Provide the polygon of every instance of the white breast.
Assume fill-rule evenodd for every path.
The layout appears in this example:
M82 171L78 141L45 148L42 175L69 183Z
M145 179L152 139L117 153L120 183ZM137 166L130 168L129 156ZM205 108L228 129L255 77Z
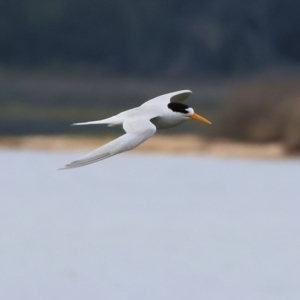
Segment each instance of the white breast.
M165 129L169 128L174 127L188 120L188 118L183 118L179 114L177 119L176 116L172 115L168 115L166 116L153 118L151 121L156 127L159 130Z

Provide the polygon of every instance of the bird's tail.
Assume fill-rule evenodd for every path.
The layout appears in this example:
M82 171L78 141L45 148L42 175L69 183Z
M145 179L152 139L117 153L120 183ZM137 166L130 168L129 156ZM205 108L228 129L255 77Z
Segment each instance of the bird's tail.
M115 117L111 117L106 119L95 121L84 122L78 123L73 123L72 126L83 125L91 125L104 124L108 124L108 126L114 126L123 124L119 122L118 122Z

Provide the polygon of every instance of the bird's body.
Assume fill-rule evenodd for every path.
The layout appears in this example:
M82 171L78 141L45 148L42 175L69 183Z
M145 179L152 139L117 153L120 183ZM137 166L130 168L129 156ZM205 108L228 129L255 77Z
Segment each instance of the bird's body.
M122 126L126 133L120 137L106 144L78 160L66 165L64 169L74 168L79 167L96 162L125 151L131 150L149 138L158 130L164 129L176 126L190 119L201 121L206 123L210 123L209 121L194 113L194 110L181 102L185 100L192 92L188 90L184 90L163 95L150 100L138 107L120 113L112 117L98 121L87 122L83 123L76 123L72 125L108 124L108 126Z

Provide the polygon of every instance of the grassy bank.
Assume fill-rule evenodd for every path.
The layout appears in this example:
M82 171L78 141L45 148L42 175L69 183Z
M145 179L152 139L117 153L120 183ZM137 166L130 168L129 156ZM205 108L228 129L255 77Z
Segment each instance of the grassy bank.
M210 155L228 157L234 157L266 159L278 159L288 157L288 153L284 149L280 143L265 144L243 143L226 141L214 141L197 135L186 134L182 135L155 135L132 151L139 153L161 153L166 154L197 155ZM115 138L115 136L104 136L100 137L92 136L25 136L21 137L0 137L0 149L32 150L55 151L90 151L95 149Z

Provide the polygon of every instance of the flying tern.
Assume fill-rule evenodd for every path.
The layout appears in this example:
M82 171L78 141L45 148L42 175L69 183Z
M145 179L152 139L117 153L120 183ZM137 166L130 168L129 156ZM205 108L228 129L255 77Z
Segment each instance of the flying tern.
M109 118L101 120L81 123L75 123L71 125L83 125L106 124L109 126L123 126L123 128L126 133L118 138L104 145L79 159L68 164L63 169L67 169L81 167L108 158L112 156L135 148L153 135L157 130L169 128L176 126L190 119L210 124L211 122L194 112L193 108L181 103L189 97L192 92L189 90L183 90L162 95L152 99L135 108L127 110Z

